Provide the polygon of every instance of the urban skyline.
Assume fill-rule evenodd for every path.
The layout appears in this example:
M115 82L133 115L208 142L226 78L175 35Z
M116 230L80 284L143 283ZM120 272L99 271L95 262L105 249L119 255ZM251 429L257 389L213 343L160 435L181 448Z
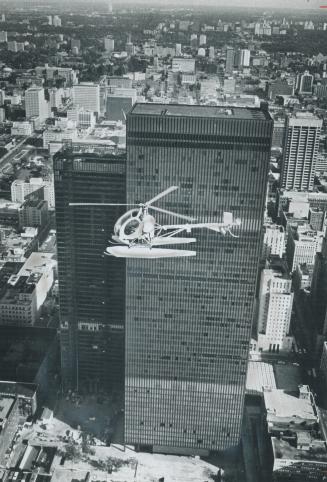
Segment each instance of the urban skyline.
M274 3L254 1L165 3L99 1L0 3L0 481L5 482L210 482L324 482L327 470L327 100L327 11L317 1Z

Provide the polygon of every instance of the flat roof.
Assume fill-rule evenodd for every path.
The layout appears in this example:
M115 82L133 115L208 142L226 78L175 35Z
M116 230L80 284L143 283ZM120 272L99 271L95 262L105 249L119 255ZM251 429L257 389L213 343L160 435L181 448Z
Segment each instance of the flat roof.
M225 106L209 106L182 104L165 104L143 103L136 103L128 115L148 115L172 117L179 116L184 117L228 118L248 120L271 120L270 114L266 111L260 108Z
M53 257L53 253L41 252L33 252L26 261L18 274L27 274L27 271L38 273L42 273L51 266L54 266Z
M302 461L311 461L318 462L327 463L327 454L326 449L321 440L321 443L316 445L317 446L312 445L310 450L303 450L299 449L292 445L287 441L283 439L273 437L271 438L275 456L278 459L295 460L299 462ZM310 438L310 442L312 440L314 441L318 439Z
M265 406L267 413L267 421L273 421L273 417L281 418L300 419L312 421L317 421L317 416L315 413L310 399L301 399L286 393L282 390L274 389L267 389L263 391Z
M274 374L273 367L270 363L253 361L249 361L248 368L246 383L246 393L253 395L262 395L263 391L263 387L276 388L276 384Z

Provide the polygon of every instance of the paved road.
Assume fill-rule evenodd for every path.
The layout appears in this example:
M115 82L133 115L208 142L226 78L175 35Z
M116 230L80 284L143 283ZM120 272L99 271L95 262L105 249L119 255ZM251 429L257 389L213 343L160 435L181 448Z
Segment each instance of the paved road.
M2 171L11 165L12 161L16 161L19 162L25 154L34 148L33 146L29 147L28 145L24 146L24 144L26 140L32 137L34 138L38 138L42 137L42 134L37 134L30 136L23 139L12 149L6 154L2 157L0 159L0 171Z
M17 154L21 151L24 144L26 140L26 138L25 138L21 141L12 149L6 154L2 157L0 159L0 168L2 171L4 167L12 161Z

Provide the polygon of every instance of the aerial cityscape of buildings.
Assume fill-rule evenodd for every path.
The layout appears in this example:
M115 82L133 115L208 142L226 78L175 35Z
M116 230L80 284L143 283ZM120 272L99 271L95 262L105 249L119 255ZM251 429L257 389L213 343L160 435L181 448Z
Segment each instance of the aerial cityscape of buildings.
M284 482L324 482L327 472L327 13L326 9L284 10L236 9L213 6L184 7L122 4L114 1L28 3L17 0L0 5L0 481L37 482Z

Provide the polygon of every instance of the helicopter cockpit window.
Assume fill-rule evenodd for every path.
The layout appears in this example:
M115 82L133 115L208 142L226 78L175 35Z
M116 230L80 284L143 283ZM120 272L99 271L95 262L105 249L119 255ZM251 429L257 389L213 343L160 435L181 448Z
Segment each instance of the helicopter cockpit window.
M136 232L139 226L139 221L137 220L132 220L125 226L124 233L125 231L125 235L130 235Z

